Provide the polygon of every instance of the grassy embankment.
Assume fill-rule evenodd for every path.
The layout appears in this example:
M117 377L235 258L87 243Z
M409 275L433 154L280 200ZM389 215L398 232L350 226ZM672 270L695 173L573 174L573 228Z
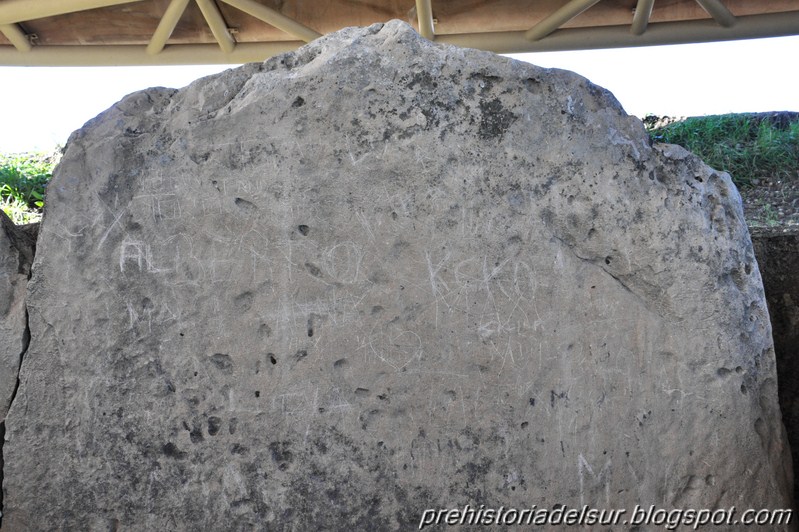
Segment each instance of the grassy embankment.
M657 122L668 122L656 117L646 117L644 121L651 137L656 141L678 144L695 153L712 167L729 173L743 195L745 215L750 226L794 225L799 223L799 113L762 113L758 114L737 114L696 117L657 126Z
M762 180L779 181L795 184L799 190L799 113L773 116L736 114L689 118L659 126L657 117L648 117L644 120L650 135L655 141L679 144L698 155L711 166L729 172L739 189L757 188ZM0 155L0 203L4 211L18 224L40 220L46 187L58 158L51 154L30 153L20 154ZM765 216L774 218L778 213L768 204L761 206Z
M651 137L656 141L681 145L696 154L712 167L729 172L738 188L754 185L762 178L774 178L799 179L799 117L784 116L775 120L763 115L732 114L690 118L670 123L662 127L651 127L658 118L649 116L644 120Z

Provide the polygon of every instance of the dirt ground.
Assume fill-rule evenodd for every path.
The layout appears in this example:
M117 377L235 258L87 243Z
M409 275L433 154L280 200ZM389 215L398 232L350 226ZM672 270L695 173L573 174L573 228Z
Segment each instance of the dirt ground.
M742 187L739 191L742 197L745 217L749 226L754 230L760 232L768 229L777 230L781 229L794 231L799 229L799 175L794 180L767 179L756 180L753 186Z

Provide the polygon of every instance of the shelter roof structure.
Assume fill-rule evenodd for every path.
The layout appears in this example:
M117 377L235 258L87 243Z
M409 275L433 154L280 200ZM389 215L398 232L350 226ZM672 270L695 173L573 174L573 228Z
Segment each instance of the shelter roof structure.
M440 42L504 53L590 49L690 43L792 35L799 35L799 0L521 0L0 0L0 65L59 66L205 64L231 64L258 61L297 48L324 34L349 26L362 26L394 19L404 20L415 26L423 37Z

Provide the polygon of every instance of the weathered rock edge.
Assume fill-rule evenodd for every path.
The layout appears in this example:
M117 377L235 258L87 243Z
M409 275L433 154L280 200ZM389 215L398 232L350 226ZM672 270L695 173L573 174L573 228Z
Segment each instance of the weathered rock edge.
M18 384L18 377L21 361L28 347L30 337L25 299L27 283L30 277L35 248L35 241L27 232L20 229L0 210L0 485L3 480L3 450L6 415L16 393ZM3 494L0 492L0 525L2 524Z
M25 303L26 286L30 277L35 249L35 241L25 232L21 230L0 210L0 423L4 421L17 386L17 375L21 360L28 345L27 313Z
M640 121L626 115L610 93L569 72L546 70L485 53L430 44L400 22L334 33L290 54L197 81L184 90L154 89L129 96L73 134L51 184L29 295L31 342L7 425L5 494L10 529L87 528L206 530L348 528L383 530L415 527L424 508L462 505L607 507L778 508L791 506L792 470L777 402L773 347L762 285L736 190L729 179L677 146L650 145Z

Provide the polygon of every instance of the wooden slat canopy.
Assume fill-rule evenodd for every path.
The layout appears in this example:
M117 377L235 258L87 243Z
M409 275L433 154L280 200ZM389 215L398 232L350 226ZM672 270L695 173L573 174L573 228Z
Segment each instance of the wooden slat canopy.
M96 65L216 64L261 61L278 53L292 50L320 36L348 26L361 26L401 18L415 26L423 36L436 41L504 53L626 47L742 39L799 34L799 0L334 0L0 0L0 65L44 65L51 66Z

